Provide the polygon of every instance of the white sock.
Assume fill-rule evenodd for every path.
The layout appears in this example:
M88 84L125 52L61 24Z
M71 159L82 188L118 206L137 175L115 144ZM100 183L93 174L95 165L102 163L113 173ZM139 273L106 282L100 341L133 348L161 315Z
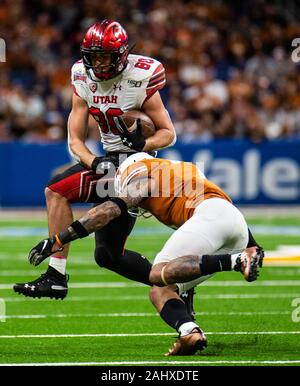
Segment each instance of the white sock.
M192 330L197 327L199 328L199 327L196 323L192 322L186 322L181 325L178 330L180 333L180 337L185 336L191 333Z
M238 254L232 254L231 257L231 268L234 269L234 267L236 264L237 257L238 259L241 255L241 253L236 253Z
M64 275L66 274L66 265L67 259L65 258L58 257L52 256L51 258L50 256L50 261L49 266L53 267L55 269L59 272Z

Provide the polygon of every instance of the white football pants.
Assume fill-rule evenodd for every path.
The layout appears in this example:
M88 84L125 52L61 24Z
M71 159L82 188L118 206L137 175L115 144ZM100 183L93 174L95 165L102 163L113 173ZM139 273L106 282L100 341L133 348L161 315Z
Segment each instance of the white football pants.
M156 256L153 265L164 262L168 262L181 256L194 255L199 256L203 255L226 254L233 254L238 253L246 248L248 241L248 228L245 220L242 214L236 207L226 200L219 198L211 198L200 203L195 210L193 216L172 234L165 244L163 248ZM192 281L184 283L177 283L179 288L180 294L213 276L214 275L206 275Z

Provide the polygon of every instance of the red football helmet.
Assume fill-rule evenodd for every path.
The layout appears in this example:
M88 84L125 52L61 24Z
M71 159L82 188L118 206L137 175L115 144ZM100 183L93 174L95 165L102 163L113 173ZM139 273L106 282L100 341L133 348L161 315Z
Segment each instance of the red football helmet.
M123 71L127 64L127 58L129 53L128 44L128 36L125 30L118 22L106 19L92 25L88 30L84 38L80 49L84 65L89 76L94 80L107 80L113 78ZM93 79L95 75L97 79Z

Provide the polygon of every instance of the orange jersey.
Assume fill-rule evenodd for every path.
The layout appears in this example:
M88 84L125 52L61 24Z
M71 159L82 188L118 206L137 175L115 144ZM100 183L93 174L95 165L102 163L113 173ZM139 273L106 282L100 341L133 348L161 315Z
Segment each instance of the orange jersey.
M138 182L141 176L149 180L149 191L148 196L141 201L139 206L153 214L158 220L167 225L178 228L192 216L197 205L203 201L215 197L221 198L231 202L231 199L219 187L208 180L205 177L195 164L155 158L151 158L143 159L120 168L117 174L118 185L118 189L121 193L126 187L130 183Z

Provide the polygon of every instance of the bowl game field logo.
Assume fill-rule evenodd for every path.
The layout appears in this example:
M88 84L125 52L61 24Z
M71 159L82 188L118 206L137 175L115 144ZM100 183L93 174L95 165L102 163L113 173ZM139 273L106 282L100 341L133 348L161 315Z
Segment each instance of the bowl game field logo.
M292 313L292 321L296 323L300 322L300 298L294 298L292 302L292 307L296 307L295 308Z

